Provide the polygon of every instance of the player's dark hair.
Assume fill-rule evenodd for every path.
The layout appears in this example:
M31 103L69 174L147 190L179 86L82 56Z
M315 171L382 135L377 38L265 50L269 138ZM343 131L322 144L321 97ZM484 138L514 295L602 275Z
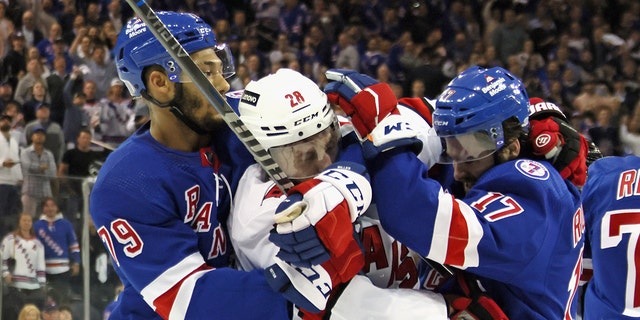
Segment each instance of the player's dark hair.
M503 131L504 137L505 142L503 148L507 146L516 140L520 141L521 150L519 156L519 157L524 153L522 148L528 144L528 135L526 130L522 126L521 122L518 118L514 116L507 119L502 122ZM502 163L508 160L503 157L501 152L494 152L494 160L496 164Z

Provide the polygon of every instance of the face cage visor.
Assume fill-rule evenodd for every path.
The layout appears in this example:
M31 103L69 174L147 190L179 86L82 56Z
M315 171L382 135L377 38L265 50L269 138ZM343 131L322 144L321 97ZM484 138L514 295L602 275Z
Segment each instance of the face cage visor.
M269 152L281 168L291 179L298 180L305 180L313 177L320 173L324 169L335 161L340 148L340 132L337 118L335 118L332 124L320 132L303 140L289 144L270 148Z
M443 150L439 158L438 162L442 164L446 164L475 161L482 159L492 155L504 145L502 131L498 135L496 128L492 128L493 135L484 130L471 133L458 135L441 137L442 148ZM499 138L495 139L497 135Z
M231 77L235 75L235 67L232 53L230 48L225 44L221 44L214 47L213 49L219 60L211 60L203 61L196 59L193 60L194 62L203 73L208 80L213 83L213 81L219 74L226 80L230 79ZM185 72L181 72L177 82L182 83L189 83L193 81Z

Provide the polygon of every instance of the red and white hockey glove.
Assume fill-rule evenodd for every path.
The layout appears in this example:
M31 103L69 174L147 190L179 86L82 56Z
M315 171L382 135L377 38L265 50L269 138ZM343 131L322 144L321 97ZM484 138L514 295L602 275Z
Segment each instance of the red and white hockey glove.
M289 196L277 207L275 220L276 224L275 229L270 235L270 240L280 248L278 257L289 263L303 267L320 264L332 257L341 255L356 243L352 222L366 211L370 204L372 197L372 193L365 167L357 163L341 161L333 164L315 177L297 185L288 192Z
M474 276L461 271L457 275L457 281L465 296L449 297L447 299L450 309L453 309L449 316L450 320L509 320L506 315L493 299L486 295L480 288Z
M326 86L324 90L328 97L329 101L340 106L348 116L350 116L357 133L362 140L386 117L390 114L398 114L397 104L397 100L390 86L385 83L381 83L367 75L352 70L334 69L329 69L325 74L330 83Z
M368 209L372 196L372 191L364 167L358 164L347 162L339 162L332 165L316 177L296 186L289 191L289 195L277 209L275 231L270 234L270 240L281 248L276 256L283 260L266 270L267 280L274 290L284 293L288 299L303 309L313 312L323 310L332 289L342 283L346 283L364 267L364 256L353 227L353 222ZM290 288L288 282L295 288Z
M556 168L563 178L570 180L574 185L579 186L584 185L586 179L588 143L585 137L572 128L564 115L556 105L550 102L546 102L539 98L530 98L530 121L529 140L531 144L533 154L547 159Z

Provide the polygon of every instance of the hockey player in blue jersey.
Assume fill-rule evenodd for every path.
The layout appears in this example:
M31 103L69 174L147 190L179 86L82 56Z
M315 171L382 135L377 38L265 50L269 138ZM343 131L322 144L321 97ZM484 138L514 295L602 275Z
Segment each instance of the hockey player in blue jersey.
M144 125L108 157L101 169L91 193L90 212L98 233L111 255L115 269L125 286L109 319L287 319L290 315L290 304L284 297L304 302L305 297L297 291L298 284L308 279L298 275L298 279L284 279L283 283L288 285L282 294L271 289L262 270L247 272L229 268L232 248L225 225L239 178L253 160L242 144L227 127L222 118L207 101L140 19L134 18L123 27L114 49L119 76L133 96L145 98L150 110L150 121ZM229 90L228 77L233 74L233 64L228 48L217 43L211 27L200 18L188 13L158 12L159 17L218 91L223 94ZM339 277L349 278L354 275L337 273ZM284 276L295 276L295 270ZM340 209L349 210L344 204Z
M587 181L583 189L583 206L587 229L587 234L592 260L593 276L588 283L584 299L583 319L640 319L640 278L638 274L639 263L638 238L640 234L640 194L639 190L640 164L640 156L628 156L626 157L607 157L596 161L590 166Z
M521 147L527 139L528 115L528 97L521 81L502 68L470 67L452 80L437 100L433 118L434 129L441 138L443 149L440 162L453 164L455 180L462 184L465 195L457 198L445 192L437 182L426 177L426 169L411 149L411 128L394 116L397 112L395 104L382 104L371 83L355 72L344 70L329 70L326 75L332 81L325 89L330 99L349 114L360 136L366 138L363 143L376 202L383 227L394 237L427 258L462 269L477 276L482 285L512 319L573 319L576 314L576 291L581 270L584 224L579 192L569 181L565 181L549 163L522 158Z
M313 178L327 166L345 167L345 160L363 163L361 149L352 125L343 117L337 117L328 102L327 97L315 83L298 72L290 69L280 69L274 73L247 85L244 94L255 99L242 99L239 105L240 118L298 187L314 183ZM451 295L451 310L447 310L443 297L427 290L418 291L409 289L432 288L439 278L435 273L420 274L421 258L391 237L381 227L373 205L354 220L354 229L359 234L364 251L365 261L362 275L357 275L346 287L324 316L331 315L331 319L412 319L417 318L446 319L449 313L453 319L460 319L474 308L491 310L496 320L501 311L485 296L482 305L474 304L468 299ZM287 195L281 193L258 165L254 163L245 173L240 181L229 223L231 237L240 263L244 269L265 268L273 264L276 256L301 262L318 260L325 250L309 245L308 237L299 237L306 243L300 251L285 247L289 242L291 231L279 225L270 236L268 231L273 227L273 211ZM399 109L405 120L411 123L424 147L417 157L430 168L440 154L440 140L430 127L431 114L426 104L401 101ZM288 200L295 201L297 189L293 188ZM467 310L455 310L453 306L468 306ZM277 243L286 242L283 248L278 248L270 239ZM393 96L389 87L385 83L386 93ZM293 233L305 233L304 229ZM298 219L306 219L303 214Z

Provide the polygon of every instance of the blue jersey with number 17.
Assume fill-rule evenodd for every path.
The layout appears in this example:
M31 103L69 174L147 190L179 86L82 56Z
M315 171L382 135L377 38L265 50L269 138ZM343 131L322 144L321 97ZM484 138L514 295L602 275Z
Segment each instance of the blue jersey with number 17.
M97 181L91 193L90 211L98 233L112 256L116 271L124 284L124 288L109 319L287 319L287 301L269 287L261 270L242 272L228 267L232 248L226 228L226 222L238 181L252 159L237 138L226 128L214 134L214 144L197 152L183 152L165 148L150 135L148 123L135 133L109 156L99 173Z
M576 314L576 291L581 270L581 258L584 241L584 219L580 204L580 194L574 186L562 179L557 171L549 164L526 159L513 160L492 167L480 177L464 198L458 199L444 191L438 182L427 177L426 170L411 152L395 152L391 151L369 164L374 196L383 228L391 235L412 249L432 260L464 269L478 277L490 297L494 299L511 319L573 319Z
M593 276L587 286L583 319L640 319L640 244L637 240L640 236L640 156L608 157L595 161L589 168L588 178L583 190L583 205L587 228L587 239L590 244L590 254L592 258Z

